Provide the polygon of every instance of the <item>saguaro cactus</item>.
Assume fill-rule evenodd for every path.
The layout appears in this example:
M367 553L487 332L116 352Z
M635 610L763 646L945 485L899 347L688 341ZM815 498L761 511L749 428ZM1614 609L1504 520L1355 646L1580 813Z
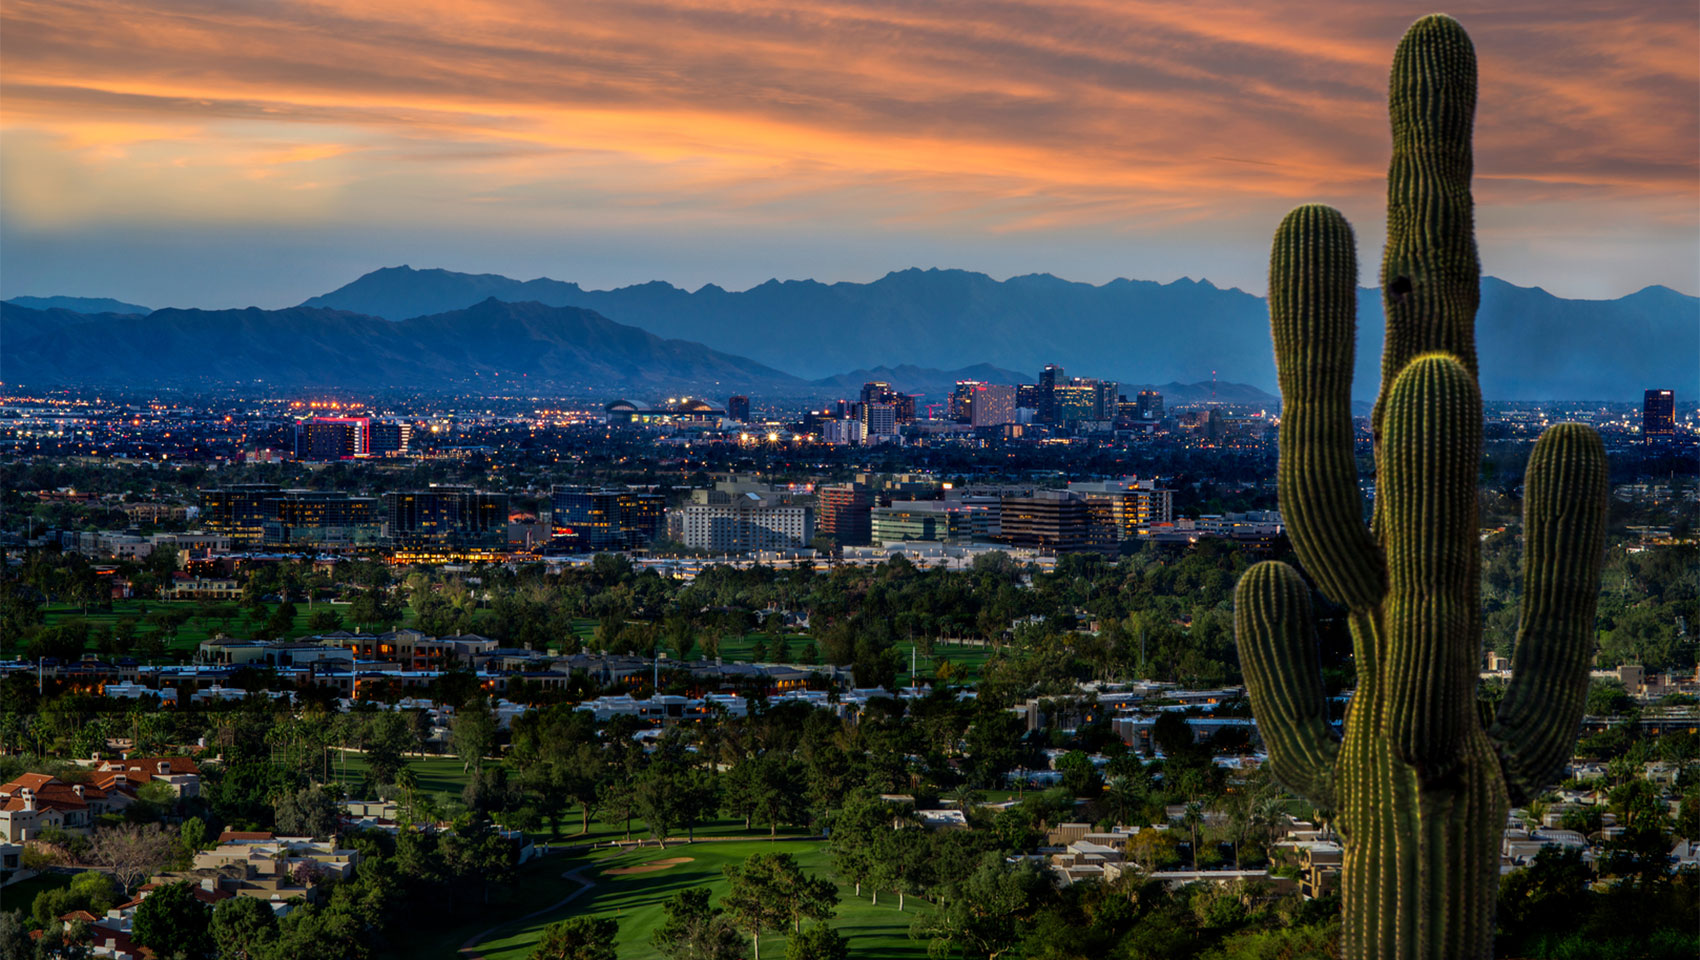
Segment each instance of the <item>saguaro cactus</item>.
M1494 718L1485 722L1474 698L1481 644L1476 486L1481 452L1481 407L1473 343L1479 279L1469 190L1476 65L1471 40L1454 20L1435 14L1411 26L1394 57L1390 94L1394 148L1388 186L1388 235L1382 279L1387 325L1382 385L1372 419L1379 488L1373 521L1365 527L1356 473L1350 399L1357 269L1351 228L1337 210L1307 205L1291 212L1274 235L1269 303L1283 403L1278 492L1295 552L1322 592L1348 610L1358 677L1339 743L1328 727L1306 582L1292 567L1272 561L1250 568L1236 590L1236 623L1241 659L1274 775L1336 814L1346 848L1342 878L1345 954L1354 958L1479 958L1491 955L1499 844L1509 805L1532 798L1554 776L1575 742L1584 703L1603 537L1607 474L1603 446L1592 429L1568 423L1548 429L1533 449L1525 482L1524 585L1514 679Z

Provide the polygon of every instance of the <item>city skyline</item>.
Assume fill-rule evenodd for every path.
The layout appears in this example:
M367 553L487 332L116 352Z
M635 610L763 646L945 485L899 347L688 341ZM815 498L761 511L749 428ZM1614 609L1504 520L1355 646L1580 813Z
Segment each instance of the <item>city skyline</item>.
M1386 47L1423 8L1334 6L1323 15L1159 4L900 8L751 5L710 9L687 4L392 8L382 4L248 7L167 2L119 7L88 3L9 3L5 12L5 294L113 296L153 305L286 305L368 267L401 262L567 279L602 288L651 280L745 288L771 277L866 281L903 266L958 266L1003 276L1044 270L1076 280L1204 278L1261 293L1269 233L1285 208L1308 199L1337 204L1355 221L1366 282L1374 282L1384 197ZM1484 80L1475 183L1485 272L1570 297L1614 297L1653 283L1696 292L1696 19L1686 4L1454 8L1474 31Z

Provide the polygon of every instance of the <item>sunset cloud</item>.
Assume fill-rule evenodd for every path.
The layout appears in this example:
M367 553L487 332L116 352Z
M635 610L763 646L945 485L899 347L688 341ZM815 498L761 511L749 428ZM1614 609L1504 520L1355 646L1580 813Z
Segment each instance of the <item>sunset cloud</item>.
M10 0L0 11L7 231L13 236L126 224L339 226L379 222L404 227L496 231L570 222L585 229L660 229L685 224L756 231L807 221L848 234L924 234L930 238L1113 236L1136 248L1178 230L1202 239L1313 198L1342 205L1367 234L1376 228L1388 149L1384 97L1390 50L1418 9L1384 4L1114 2L702 2L663 0L606 3L214 0ZM1543 224L1570 214L1565 257L1592 228L1619 238L1640 229L1651 249L1687 235L1666 263L1692 265L1700 114L1700 36L1692 3L1511 3L1454 6L1477 42L1482 81L1476 160L1484 245L1525 257ZM1692 287L1692 269L1664 281Z

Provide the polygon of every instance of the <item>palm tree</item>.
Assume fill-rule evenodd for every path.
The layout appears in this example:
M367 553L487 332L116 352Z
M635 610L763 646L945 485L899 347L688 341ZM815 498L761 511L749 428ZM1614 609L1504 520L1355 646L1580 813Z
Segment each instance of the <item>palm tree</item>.
M1195 872L1199 870L1199 831L1203 821L1203 804L1197 801L1186 803L1182 817L1182 824L1190 830L1191 836L1191 849L1193 861L1193 868Z

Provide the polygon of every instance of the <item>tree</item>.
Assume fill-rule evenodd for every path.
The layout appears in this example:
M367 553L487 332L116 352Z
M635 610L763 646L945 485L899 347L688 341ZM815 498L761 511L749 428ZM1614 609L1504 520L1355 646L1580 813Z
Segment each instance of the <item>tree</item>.
M274 805L276 827L280 834L292 836L306 836L319 838L336 836L340 820L340 809L335 796L319 784L315 784L306 788L285 794L278 799Z
M142 825L125 824L97 832L92 840L89 855L93 862L109 868L126 892L164 866L172 857L172 839L155 824Z
M269 904L256 898L239 896L219 903L213 910L209 930L219 960L255 960L267 954L267 948L277 937L277 920Z
M652 934L651 941L668 960L741 960L747 941L737 930L731 918L721 909L710 906L708 887L683 890L663 905L664 921Z
M0 911L0 960L31 960L35 953L29 932L23 923L21 913L17 911Z
M493 750L497 732L495 720L482 700L467 704L457 715L451 724L450 735L456 754L463 762L463 771L469 771Z
M849 955L848 942L844 936L823 923L813 925L790 938L786 946L786 960L848 960Z
M802 919L823 920L830 917L837 904L837 891L830 881L804 875L791 854L754 854L741 865L727 865L724 870L732 888L721 902L740 927L752 933L755 960L759 960L759 937L763 929L781 929L788 924L800 931Z
M545 929L542 939L530 955L530 960L616 960L615 941L618 931L618 922L612 918L592 917L578 917L549 925Z
M360 744L365 754L371 779L378 784L393 784L397 774L405 763L404 754L414 739L407 720L397 712L384 710L372 717L360 732Z
M195 895L195 886L186 880L154 889L136 908L133 924L133 936L137 942L152 949L158 956L167 957L180 955L197 956L210 952L212 945L209 929L211 912Z
M1498 897L1497 917L1504 933L1514 944L1523 942L1525 938L1571 929L1587 913L1591 897L1588 886L1594 881L1592 870L1583 862L1581 849L1546 844L1528 867L1508 873L1501 881Z
M974 872L952 888L939 909L918 915L911 925L911 937L929 940L929 953L934 956L954 954L967 958L997 960L1016 949L1050 886L1031 863L1007 864L999 853L988 853Z
M31 907L31 915L37 925L44 928L54 925L60 916L78 910L85 910L97 916L102 915L118 900L119 892L112 878L99 871L86 871L76 875L69 886L45 891L37 895Z

